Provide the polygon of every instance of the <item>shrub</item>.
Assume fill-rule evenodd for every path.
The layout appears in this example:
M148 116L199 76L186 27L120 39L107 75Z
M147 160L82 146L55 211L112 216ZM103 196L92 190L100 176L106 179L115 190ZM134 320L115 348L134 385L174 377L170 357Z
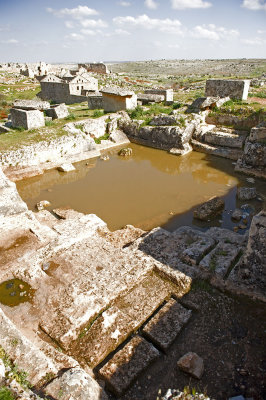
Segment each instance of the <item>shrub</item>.
M95 110L93 114L94 119L95 118L98 118L104 115L104 111L100 110Z
M0 390L0 400L15 400L15 398L13 396L12 392L6 387L2 387Z
M69 120L75 120L76 118L76 116L72 113L71 113L64 119Z

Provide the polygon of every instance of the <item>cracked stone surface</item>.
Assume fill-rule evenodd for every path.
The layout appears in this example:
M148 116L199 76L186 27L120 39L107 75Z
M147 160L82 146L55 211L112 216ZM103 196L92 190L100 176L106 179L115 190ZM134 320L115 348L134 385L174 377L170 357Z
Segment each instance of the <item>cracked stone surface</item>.
M191 315L191 310L188 310L185 308L174 299L170 299L152 318L145 326L143 330L144 333L148 338L150 340L165 351L166 351L175 339L182 328L188 321Z
M107 364L99 370L99 375L106 380L109 387L115 394L120 395L133 383L142 371L150 365L160 354L158 350L151 344L144 339L138 336L136 336L122 349L115 354Z

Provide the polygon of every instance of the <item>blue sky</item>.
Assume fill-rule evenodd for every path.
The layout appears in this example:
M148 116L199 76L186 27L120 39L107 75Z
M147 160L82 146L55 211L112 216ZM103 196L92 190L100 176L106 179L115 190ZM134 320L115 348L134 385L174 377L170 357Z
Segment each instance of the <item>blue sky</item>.
M14 61L23 62L36 62L41 60L48 62L78 62L89 61L166 59L229 58L266 58L266 0L86 0L0 0L0 62Z

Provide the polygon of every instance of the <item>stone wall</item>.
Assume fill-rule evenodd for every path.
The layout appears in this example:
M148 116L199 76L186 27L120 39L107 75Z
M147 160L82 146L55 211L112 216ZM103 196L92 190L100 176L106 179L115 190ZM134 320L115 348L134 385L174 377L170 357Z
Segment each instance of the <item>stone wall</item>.
M88 108L93 110L94 109L102 109L104 108L103 103L103 97L100 95L96 95L98 96L89 96L87 97L88 101Z
M41 88L41 92L37 95L44 100L50 100L54 101L58 103L72 104L87 101L87 96L77 95L70 93L70 86L68 83L50 82L40 82Z
M225 97L229 96L231 98L243 100L247 99L250 82L249 80L218 80L212 79L206 81L206 85L205 94L206 97L212 97L214 96Z

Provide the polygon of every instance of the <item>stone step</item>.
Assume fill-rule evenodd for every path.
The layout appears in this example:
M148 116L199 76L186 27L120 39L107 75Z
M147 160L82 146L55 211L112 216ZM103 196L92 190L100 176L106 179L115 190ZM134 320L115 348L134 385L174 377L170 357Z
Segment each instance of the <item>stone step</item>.
M185 308L174 299L170 299L155 315L145 326L143 330L144 335L156 345L165 351L166 351L176 338L182 328L188 321L191 316L191 310L188 310Z
M86 363L92 368L96 366L102 361L123 342L146 321L163 302L166 298L170 297L172 286L154 274L147 276L128 293L118 299L113 306L102 313L89 328L84 330L80 338L75 343L72 349L72 354L79 359L85 359Z
M233 130L232 131L228 130L219 129L216 129L205 132L202 139L207 143L212 144L217 146L221 146L233 148L237 148L242 149L244 145L247 135L247 133L243 134L244 133L240 134Z
M107 385L116 395L121 396L137 378L153 361L159 357L160 353L153 345L142 338L137 336L132 339L119 351L99 370L99 374L107 383Z
M241 247L235 244L231 243L219 242L219 244L207 255L202 260L199 265L204 268L208 269L224 278L226 275L229 269L233 266L239 255L241 250Z
M221 146L210 145L205 143L202 143L193 139L191 142L193 149L193 150L204 153L215 155L221 157L227 158L233 160L237 160L242 156L243 152L243 151L237 148L233 148L229 147Z

